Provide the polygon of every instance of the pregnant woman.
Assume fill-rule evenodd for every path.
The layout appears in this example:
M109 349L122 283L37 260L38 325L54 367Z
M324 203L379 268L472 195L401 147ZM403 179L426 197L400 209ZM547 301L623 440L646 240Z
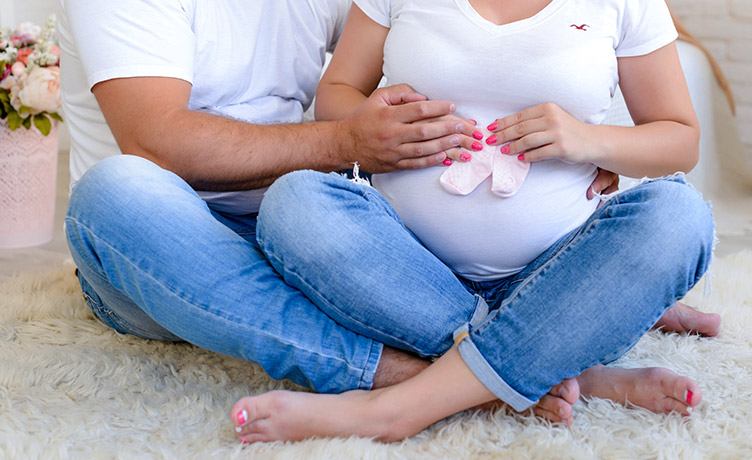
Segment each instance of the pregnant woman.
M457 149L446 153L454 165L374 175L373 188L311 171L293 173L280 179L267 193L259 218L258 241L276 269L338 323L387 345L438 360L417 375L389 388L329 395L275 392L240 400L230 414L243 441L291 440L314 436L371 436L387 441L402 439L453 413L498 399L521 411L552 395L564 409L583 393L624 398L655 410L688 413L701 400L697 383L669 372L644 380L646 388L601 366L622 356L700 279L708 267L713 239L713 218L706 204L676 171L688 171L697 163L699 130L673 42L677 35L664 0L356 0L344 32L318 93L317 118L338 120L354 112L385 76L388 85L408 84L430 99L456 102ZM585 196L599 168L634 177L658 177L600 203ZM636 127L601 125L619 83ZM514 186L502 187L510 177Z

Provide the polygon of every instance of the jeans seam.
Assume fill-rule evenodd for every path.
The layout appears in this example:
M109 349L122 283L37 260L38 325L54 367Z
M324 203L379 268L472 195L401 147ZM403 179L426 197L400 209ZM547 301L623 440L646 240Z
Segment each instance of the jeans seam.
M170 295L189 307L197 310L201 313L211 315L223 322L234 324L242 324L242 322L236 322L226 317L217 314L212 310L208 308L203 308L188 301L182 298L178 295L174 293L158 280L154 278L146 272L139 269L139 272L148 277L158 286ZM103 244L104 244L134 268L139 268L134 264L119 251L103 239L95 234L89 227L72 217L69 216L65 218L85 229L95 238ZM269 334L261 328L256 331L270 338L296 348L300 348L298 344L282 340L280 337ZM318 352L318 355L344 363L348 368L361 371L361 369L353 367L346 361L336 356L326 355Z

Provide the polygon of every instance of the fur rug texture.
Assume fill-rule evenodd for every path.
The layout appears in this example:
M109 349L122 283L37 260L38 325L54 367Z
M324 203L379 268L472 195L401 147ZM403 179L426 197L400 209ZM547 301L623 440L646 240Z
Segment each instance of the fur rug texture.
M281 388L295 389L291 383L270 380L259 367L183 344L157 343L117 334L96 321L83 302L71 265L43 274L23 274L0 286L0 459L70 458L97 459L307 459L426 459L539 459L739 459L752 457L752 272L752 251L744 251L713 262L711 287L702 281L685 301L701 310L719 313L723 318L721 337L711 339L652 331L615 365L621 367L664 366L699 381L704 399L689 420L677 414L660 415L639 409L627 409L604 400L579 401L575 408L575 424L568 428L502 409L493 413L468 411L440 422L405 442L386 445L366 439L319 439L296 443L275 443L240 446L228 418L229 407L239 398Z

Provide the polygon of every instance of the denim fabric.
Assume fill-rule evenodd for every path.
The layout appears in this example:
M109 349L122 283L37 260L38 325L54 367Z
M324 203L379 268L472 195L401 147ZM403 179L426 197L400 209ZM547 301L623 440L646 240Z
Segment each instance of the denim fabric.
M261 248L287 283L301 290L328 315L355 332L424 356L440 356L452 346L454 338L460 338L459 353L478 378L497 396L519 411L531 406L554 385L598 363L607 363L626 353L658 319L700 279L710 262L713 239L713 218L708 206L681 176L651 181L616 195L599 208L584 225L562 238L520 273L498 281L478 283L459 279L425 249L405 227L389 204L372 188L336 176L301 170L280 178L268 191L260 209L257 236Z
M228 216L213 212L181 178L142 158L124 155L106 159L91 169L74 185L66 218L66 233L70 249L76 264L84 297L98 318L117 331L149 339L187 341L203 348L260 364L274 379L286 378L322 392L339 392L351 389L370 389L383 345L340 326L316 307L300 292L284 283L260 251L255 241L256 216Z

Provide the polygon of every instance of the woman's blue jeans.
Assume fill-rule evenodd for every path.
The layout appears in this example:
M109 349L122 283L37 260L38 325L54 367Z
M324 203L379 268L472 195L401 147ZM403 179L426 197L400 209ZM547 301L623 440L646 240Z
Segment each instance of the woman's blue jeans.
M713 237L712 214L696 192L679 177L649 182L611 198L579 229L566 236L519 274L496 282L477 283L459 279L409 233L389 205L375 190L334 175L305 171L285 175L267 191L257 223L256 216L225 215L211 210L181 178L139 157L117 156L95 165L73 188L66 225L70 248L79 270L84 297L100 319L117 331L152 339L183 340L220 353L259 363L273 378L287 378L325 393L371 388L384 343L428 358L442 355L453 345L455 336L468 337L458 345L465 362L491 391L518 410L529 406L560 381L598 363L608 362L624 354L676 300L684 296L708 268Z

